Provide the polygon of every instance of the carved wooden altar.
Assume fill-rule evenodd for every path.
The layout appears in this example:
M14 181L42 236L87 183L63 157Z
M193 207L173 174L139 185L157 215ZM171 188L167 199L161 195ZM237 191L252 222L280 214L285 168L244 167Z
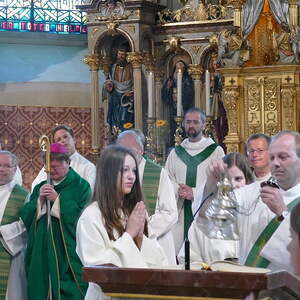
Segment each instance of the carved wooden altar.
M84 280L99 284L104 292L113 297L135 298L142 299L170 299L168 300L183 299L199 300L212 299L226 300L235 299L243 299L252 292L257 295L260 293L259 299L290 300L300 299L300 280L286 272L279 272L263 274L251 273L222 272L218 271L204 271L153 269L119 268L112 266L92 266L90 267L85 267L83 273Z

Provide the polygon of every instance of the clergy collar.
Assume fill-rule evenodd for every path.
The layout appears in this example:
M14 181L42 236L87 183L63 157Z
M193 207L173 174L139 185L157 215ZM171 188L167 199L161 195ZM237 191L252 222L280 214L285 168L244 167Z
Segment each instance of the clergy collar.
M210 138L205 137L203 136L200 141L196 142L190 142L188 138L184 139L183 143L182 141L182 146L187 149L194 150L196 150L204 146L204 145L207 146L212 143L213 143L213 140Z

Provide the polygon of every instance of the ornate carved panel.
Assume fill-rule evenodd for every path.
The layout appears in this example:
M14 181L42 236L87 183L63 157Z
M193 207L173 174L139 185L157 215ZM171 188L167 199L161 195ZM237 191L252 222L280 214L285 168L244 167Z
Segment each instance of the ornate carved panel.
M17 155L23 178L23 185L30 191L31 183L41 168L43 164L41 160L41 152L39 148L38 141L41 135L45 134L51 137L51 129L58 124L65 124L73 128L76 140L76 148L82 155L87 156L91 149L91 109L87 108L57 107L39 107L5 106L0 106L0 120L1 140L2 148L11 151ZM101 146L103 145L104 133L103 126L101 126L100 136ZM103 114L100 110L99 117L101 124L103 124Z
M263 132L267 134L272 135L279 131L281 128L281 116L280 93L280 86L281 80L278 78L259 77L257 78L250 78L252 79L245 78L245 111L248 113L245 117L245 131L250 135L259 132Z

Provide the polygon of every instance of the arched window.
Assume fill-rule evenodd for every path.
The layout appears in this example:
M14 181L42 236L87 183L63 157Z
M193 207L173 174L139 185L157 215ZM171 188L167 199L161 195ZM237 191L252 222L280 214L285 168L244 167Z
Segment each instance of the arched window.
M86 33L85 16L86 14L76 9L76 5L82 4L82 0L4 0L0 0L0 31L36 32L43 32L63 34L81 34Z

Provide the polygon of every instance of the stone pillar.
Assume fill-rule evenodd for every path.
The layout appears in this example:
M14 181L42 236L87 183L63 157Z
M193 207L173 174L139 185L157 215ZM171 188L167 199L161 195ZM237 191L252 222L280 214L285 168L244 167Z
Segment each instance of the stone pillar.
M100 145L99 134L100 130L99 127L100 123L99 116L99 78L98 73L101 63L101 58L96 54L92 54L84 57L84 63L85 63L90 67L91 75L91 118L92 140L92 153L97 155L100 151Z
M195 103L195 107L203 109L204 105L205 104L201 104L201 89L202 85L201 80L201 76L203 72L203 69L201 65L194 64L190 64L189 67L189 73L191 76L194 82L195 96L195 100L194 98Z
M135 124L135 128L137 128L141 130L143 130L142 109L142 85L141 72L141 68L143 60L143 55L139 52L131 52L127 53L127 58L130 63L132 63L133 69L134 91L134 106Z

